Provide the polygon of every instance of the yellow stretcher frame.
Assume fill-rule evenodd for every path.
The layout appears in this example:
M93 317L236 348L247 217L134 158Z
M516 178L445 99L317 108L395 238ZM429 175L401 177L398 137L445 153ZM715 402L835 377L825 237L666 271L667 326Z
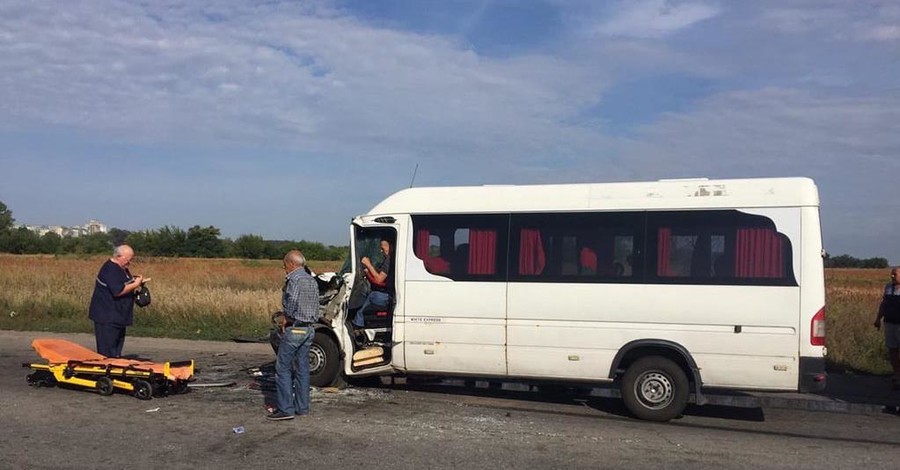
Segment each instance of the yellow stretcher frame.
M32 345L49 363L24 363L22 367L28 367L36 371L26 377L29 384L39 386L50 386L60 383L95 390L102 395L111 395L117 388L131 393L137 398L146 400L161 394L184 393L193 376L194 364L193 360L160 363L112 358L106 358L77 344L62 340L45 340L35 339ZM83 360L73 359L62 361L67 354L87 359Z

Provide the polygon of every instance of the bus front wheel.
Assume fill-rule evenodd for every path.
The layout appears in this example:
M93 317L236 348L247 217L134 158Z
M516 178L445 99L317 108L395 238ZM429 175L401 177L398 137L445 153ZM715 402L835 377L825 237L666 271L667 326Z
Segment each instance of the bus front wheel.
M320 387L339 386L343 383L342 376L340 354L337 344L330 336L323 333L317 332L310 347L309 355L310 377L311 386Z
M624 403L630 412L640 419L655 421L667 421L681 415L687 404L689 393L689 381L684 371L674 362L669 359L658 356L649 356L637 360L628 367L622 379L621 392Z

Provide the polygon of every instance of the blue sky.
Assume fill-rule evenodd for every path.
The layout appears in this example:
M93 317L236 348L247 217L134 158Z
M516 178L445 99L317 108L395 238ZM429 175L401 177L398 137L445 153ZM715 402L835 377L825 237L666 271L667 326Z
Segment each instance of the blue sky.
M900 3L893 1L805 0L763 1L567 1L381 0L252 1L242 0L43 2L8 0L0 3L0 197L21 224L78 224L94 218L127 230L212 224L231 237L248 234L346 244L350 217L365 212L390 193L407 186L417 164L416 186L631 181L686 177L809 176L819 183L827 251L900 260L894 248L900 204L895 191L900 172Z

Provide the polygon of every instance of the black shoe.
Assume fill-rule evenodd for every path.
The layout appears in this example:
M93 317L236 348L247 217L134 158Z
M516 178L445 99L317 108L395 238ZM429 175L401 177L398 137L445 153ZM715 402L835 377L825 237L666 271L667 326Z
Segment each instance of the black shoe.
M278 410L277 410L272 413L266 416L266 420L274 421L289 420L294 419L294 415Z

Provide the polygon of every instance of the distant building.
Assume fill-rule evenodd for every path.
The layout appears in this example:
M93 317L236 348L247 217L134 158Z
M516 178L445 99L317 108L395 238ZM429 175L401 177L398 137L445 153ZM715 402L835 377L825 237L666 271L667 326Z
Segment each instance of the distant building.
M98 221L91 219L84 227L85 231L86 229L87 234L108 233L108 229L106 225Z
M54 226L23 224L15 227L18 228L25 228L43 237L46 233L54 233L62 237L78 237L84 235L103 233L108 233L108 226L99 221L91 219L85 225L68 226L52 225Z

